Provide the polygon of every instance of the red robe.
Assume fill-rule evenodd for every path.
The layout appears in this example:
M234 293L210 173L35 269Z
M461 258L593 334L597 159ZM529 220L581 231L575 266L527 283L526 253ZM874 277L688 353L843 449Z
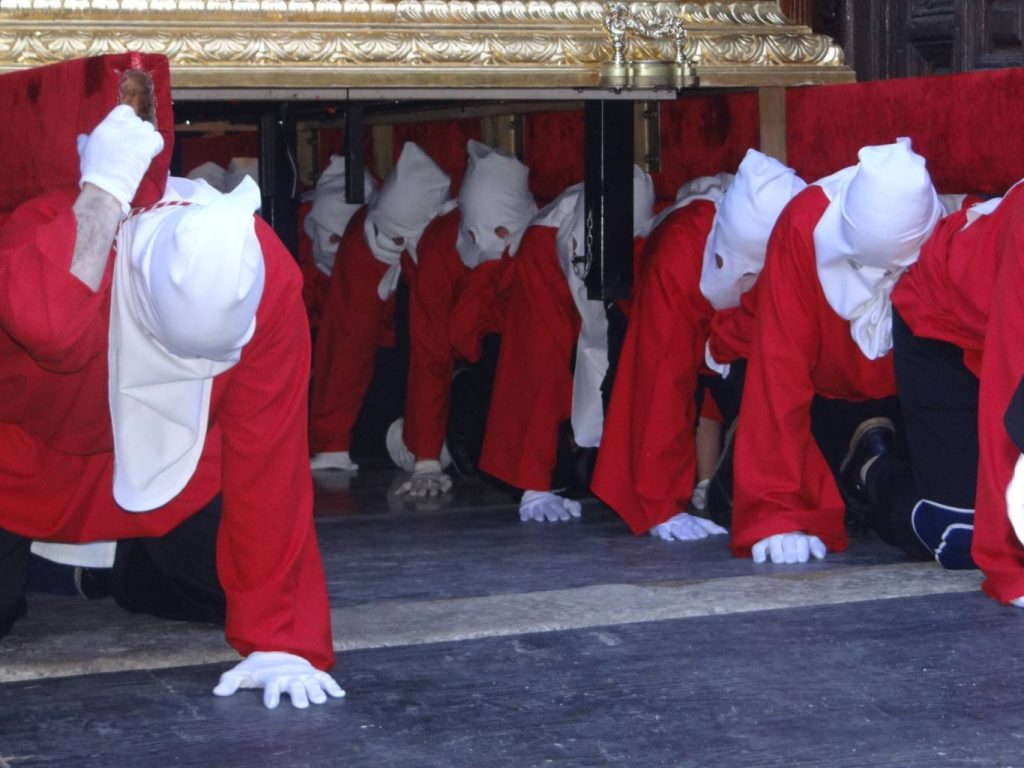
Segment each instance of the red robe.
M309 448L312 453L349 451L351 447L351 433L373 375L377 348L381 345L393 345L394 299L380 300L377 287L389 267L374 257L365 239L364 224L368 208L364 205L350 220L341 239L322 312L313 355L313 380L311 402Z
M673 212L647 238L642 258L644 262L618 367L592 483L593 492L621 515L635 534L643 533L686 509L694 486L696 469L694 431L698 415L694 396L703 360L713 308L699 291L704 249L715 216L714 203L699 200Z
M965 366L979 377L990 309L994 298L996 282L1005 251L1004 243L1015 223L1014 209L1020 209L1020 201L1024 196L1024 187L1016 187L992 215L980 217L964 231L968 211L960 210L943 219L922 249L919 259L900 279L892 294L893 305L916 336L948 342L963 349Z
M325 669L334 664L326 588L312 519L312 488L306 444L307 382L302 374L309 366L309 335L301 293L301 277L293 259L263 220L255 219L266 268L266 284L256 318L256 330L236 366L216 377L211 394L209 429L198 468L184 489L170 503L147 513L124 512L113 500L113 444L107 390L107 357L113 256L97 293L69 273L77 225L71 207L76 193L62 192L36 199L19 208L4 227L0 257L0 527L26 537L68 542L162 536L222 492L223 512L217 539L217 571L227 597L226 638L243 656L255 650L292 652Z
M507 301L501 346L479 466L485 472L517 488L548 491L556 463L559 425L571 417L572 386L571 357L580 332L580 318L557 258L556 239L557 227L531 226L525 232L507 276Z
M487 261L470 270L462 261L456 249L460 212L456 209L431 221L417 245L418 263L410 292L409 317L410 359L403 438L410 451L419 458L439 458L445 438L450 403L451 383L457 355L472 361L479 359L481 338L488 332L500 332L502 315L497 297L498 284L508 259Z
M748 555L752 544L775 534L799 531L820 537L830 550L844 550L848 542L844 522L845 507L832 474L810 431L810 411L814 395L856 402L895 395L891 354L870 362L851 339L849 322L836 314L826 302L817 272L812 232L829 203L821 187L812 185L795 197L783 211L769 239L765 268L758 280L756 318L735 442L734 465L734 512L731 548L738 557Z
M1015 534L1008 517L1005 493L1021 450L1011 441L1004 425L1004 416L1013 394L1024 374L1024 305L1021 301L1021 287L1024 283L1024 233L1020 225L1024 211L1024 187L1018 186L1009 194L992 217L1000 217L1006 225L999 227L1000 235L993 243L1001 258L986 332L980 380L979 405L979 469L975 511L975 527L972 545L972 557L986 577L982 588L990 595L1003 603L1024 595L1024 548Z

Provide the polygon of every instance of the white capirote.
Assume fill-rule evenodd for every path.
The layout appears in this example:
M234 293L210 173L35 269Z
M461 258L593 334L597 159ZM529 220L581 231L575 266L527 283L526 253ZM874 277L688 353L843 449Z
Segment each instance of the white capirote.
M344 233L349 221L363 205L358 203L348 203L346 199L346 162L343 156L332 155L327 166L319 176L312 194L312 206L303 223L303 229L312 242L314 264L324 275L331 275L340 238ZM363 194L364 203L370 203L377 191L377 182L368 172L364 175Z
M794 196L805 188L806 184L794 171L777 160L753 149L748 149L731 184L719 200L715 201L716 211L711 230L705 244L700 283L700 291L716 310L739 306L741 294L750 288L763 268L769 236L782 210Z
M250 179L243 179L231 194L221 195L205 184L170 177L162 203L132 215L122 225L117 241L109 335L108 392L114 439L114 498L127 511L142 512L161 506L179 493L194 473L204 446L213 378L236 364L246 343L252 338L264 284L264 259L255 231L253 213L260 205L259 189Z
M868 360L884 356L892 347L892 325L891 292L902 272L917 260L920 249L944 213L944 209L927 170L925 159L913 151L910 138L900 138L893 144L863 147L858 154L859 163L815 183L824 191L830 202L814 230L813 237L819 277L826 300L835 312L850 322L851 336Z
M416 247L423 231L432 219L449 211L455 206L455 201L449 199L450 177L414 142L406 142L396 164L369 205L364 227L365 239L375 259L389 266L378 286L378 296L385 301L397 288L400 275L401 252L406 251L415 263L417 259Z
M528 186L529 168L515 157L474 140L467 142L468 166L458 194L460 217L456 248L463 263L471 270L483 262L499 259L506 249L513 255L525 230L539 210Z

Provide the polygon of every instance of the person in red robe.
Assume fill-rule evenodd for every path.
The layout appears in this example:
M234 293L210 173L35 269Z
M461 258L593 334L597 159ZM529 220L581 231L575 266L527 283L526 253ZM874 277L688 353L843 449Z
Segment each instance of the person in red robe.
M383 336L393 336L395 302L393 297L403 270L402 254L407 254L406 264L416 265L417 244L429 221L455 206L449 198L450 178L415 144L407 141L396 164L376 196L352 216L340 240L314 349L310 423L311 468L355 471L359 467L350 456L352 432L373 374L377 348Z
M585 212L582 183L568 188L532 220L511 268L502 341L479 467L492 476L524 492L519 503L521 521L566 521L581 515L581 503L558 494L552 487L552 476L556 466L560 424L570 420L576 444L596 447L604 427L600 387L607 369L607 321L603 302L588 300L582 279L575 270L573 257L583 249ZM648 174L634 167L633 204L634 252L638 251L651 218L654 199L653 185ZM571 363L576 349L575 370Z
M357 203L348 203L346 199L346 180L345 157L332 155L327 165L316 180L315 188L304 196L311 204L307 213L302 219L302 228L308 238L309 250L300 250L299 259L304 279L304 297L311 320L311 327L319 327L320 316L330 287L330 280L341 239L349 222L362 206ZM364 177L363 201L367 202L372 200L379 186L373 176L367 173Z
M528 186L529 169L515 157L471 139L467 144L468 166L459 191L457 209L435 219L424 233L420 258L409 299L410 358L405 417L389 430L388 450L395 463L412 474L396 491L414 498L443 494L452 488L452 479L445 471L444 443L449 416L452 381L458 351L452 340L452 335L471 335L479 339L486 331L497 331L496 322L484 298L492 296L505 262L505 254L515 254L526 226L538 209Z
M1020 299L1020 287L1024 282L1024 235L1020 225L1023 201L1022 186L1018 183L999 206L1014 222L998 245L1003 252L990 315L981 374L979 416L979 465L972 555L985 577L983 591L998 601L1024 608L1024 354L1020 342L1024 328L1024 308Z
M888 542L921 559L933 559L948 568L974 568L971 551L978 464L978 393L982 354L988 343L988 322L1006 242L1012 234L1024 195L1017 191L1006 199L964 206L945 217L922 248L919 258L900 278L892 294L892 336L894 369L902 413L903 439L890 449L892 430L887 426L863 437L864 442L880 441L884 451L862 449L869 461L854 457L844 481L869 524ZM962 195L950 198L947 207L964 203Z
M865 433L892 411L895 393L891 349L891 290L902 269L912 262L944 211L921 156L913 152L908 138L897 143L860 149L859 163L819 181L797 195L783 211L769 239L765 268L758 281L756 316L734 448L735 491L731 548L736 556L751 554L756 562L802 562L848 546L844 502L832 471L845 469Z
M57 188L21 203L3 225L0 253L0 457L0 631L7 631L25 610L24 589L30 542L64 544L118 542L113 567L125 606L169 617L224 621L227 641L246 658L224 674L214 692L225 696L240 687L263 687L266 706L276 706L283 691L298 708L344 694L326 672L334 663L326 589L312 518L312 488L305 448L306 384L292 373L309 364L309 343L301 297L301 281L293 259L266 224L253 216L261 201L254 183L245 179L233 195L221 195L204 184L161 176L160 201L131 211L131 203L163 141L152 125L122 103L79 139L81 189ZM168 563L162 543L194 535L194 519L215 521L201 528L202 550Z
M661 219L646 241L642 270L611 398L606 430L598 456L592 487L596 495L618 512L636 534L648 532L665 540L690 540L727 532L722 527L686 511L696 486L697 453L695 431L698 418L698 395L710 325L715 313L736 307L761 270L769 234L784 205L806 185L793 170L752 148L746 155L729 187L690 196Z

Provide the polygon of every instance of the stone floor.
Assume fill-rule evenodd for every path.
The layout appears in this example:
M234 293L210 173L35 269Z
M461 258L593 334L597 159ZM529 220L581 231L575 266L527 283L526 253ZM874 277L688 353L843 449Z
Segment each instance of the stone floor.
M0 646L0 766L501 766L1024 766L1024 613L997 605L978 591L979 575L908 562L873 538L855 538L848 552L805 566L758 565L730 557L723 536L688 545L632 536L614 514L594 501L586 502L582 521L563 524L520 524L514 498L477 480L463 481L441 502L410 503L393 495L402 475L378 466L353 477L337 472L317 472L317 513L339 659L336 675L348 697L306 710L264 710L255 691L220 700L208 692L234 657L218 630L127 614L108 601L31 594L31 613Z

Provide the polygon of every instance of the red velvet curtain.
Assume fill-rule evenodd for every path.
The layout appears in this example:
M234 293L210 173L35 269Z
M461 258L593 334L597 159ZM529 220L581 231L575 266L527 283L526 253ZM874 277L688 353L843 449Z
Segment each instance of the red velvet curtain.
M663 103L661 109L661 171L653 175L658 198L673 199L679 186L695 177L735 171L748 148L758 148L760 140L758 97L756 92L725 92L688 98Z
M789 90L787 94L787 155L790 163L809 183L857 161L856 153L862 146L892 142L899 136L911 136L915 150L928 160L929 169L940 193L1001 194L1024 175L1024 69L1014 68L964 74L901 79Z
M153 203L162 196L174 143L169 66L163 55L127 53L69 61L0 76L0 110L8 124L17 128L17 140L0 143L0 165L3 169L4 183L0 189L0 210L8 210L29 199L54 188L77 186L80 170L76 139L78 134L89 133L118 102L121 76L127 69L144 69L152 75L158 126L165 142L164 150L152 163L136 197L136 204Z
M530 187L539 205L543 206L556 197L567 187L583 180L584 152L583 110L569 111L528 113L523 121L524 161L530 169Z
M452 179L451 195L456 195L467 166L466 144L470 139L481 140L481 121L477 118L417 123L403 123L394 125L394 157L397 161L405 141L412 141L419 145Z

